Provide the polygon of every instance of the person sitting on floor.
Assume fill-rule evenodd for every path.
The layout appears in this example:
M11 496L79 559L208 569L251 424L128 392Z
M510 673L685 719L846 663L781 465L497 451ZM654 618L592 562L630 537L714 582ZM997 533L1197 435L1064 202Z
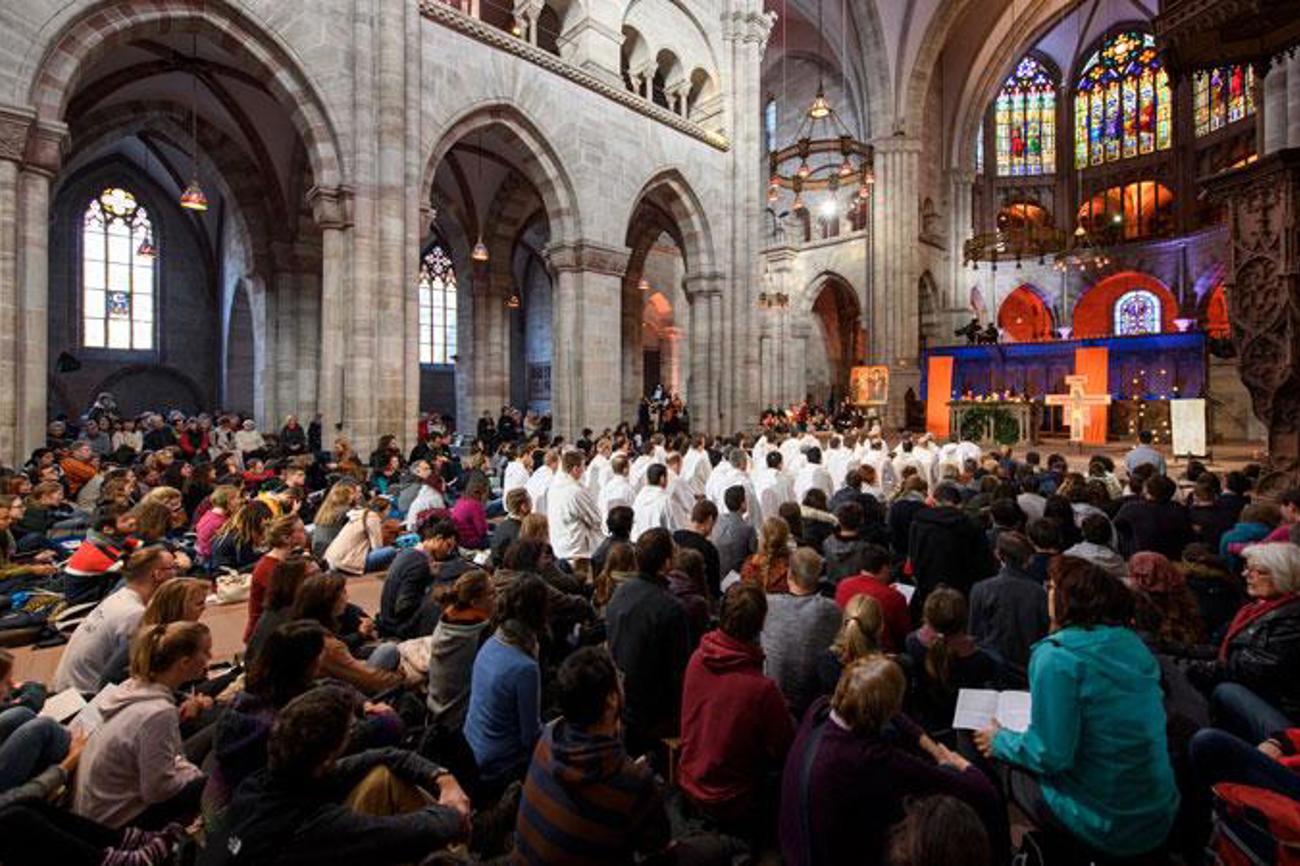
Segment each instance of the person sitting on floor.
M267 746L268 765L241 784L203 850L198 866L219 866L279 862L291 851L293 860L304 863L345 862L393 863L418 861L428 854L467 837L470 808L468 799L451 773L412 752L394 749L375 749L342 758L353 724L354 702L346 690L320 686L291 700L277 715Z
M148 829L160 829L173 820L184 823L197 815L205 776L183 755L180 726L182 720L174 694L181 685L206 677L213 639L203 623L179 622L153 626L138 633L132 641L130 679L101 693L78 717L78 724L90 734L81 760L74 792L73 811L115 829L130 824Z
M119 647L129 641L145 612L148 603L159 586L176 574L173 555L164 548L152 547L133 553L123 570L124 586L95 607L74 631L60 658L52 683L55 692L74 687L84 693L92 693L98 690L102 678Z
M1053 633L1034 647L1028 672L1033 712L1028 730L1019 733L994 726L974 735L981 753L1011 765L1011 797L1022 811L1044 829L1099 852L1100 856L1133 857L1155 851L1164 844L1178 810L1179 796L1170 762L1158 662L1128 625L1133 615L1132 597L1122 582L1087 561L1064 557L1055 564L1048 586L1048 607Z
M526 864L631 864L662 853L669 845L670 829L661 792L651 768L630 759L620 738L622 698L616 666L604 648L586 647L571 654L560 667L555 684L561 717L543 728L526 777L515 831L515 862Z

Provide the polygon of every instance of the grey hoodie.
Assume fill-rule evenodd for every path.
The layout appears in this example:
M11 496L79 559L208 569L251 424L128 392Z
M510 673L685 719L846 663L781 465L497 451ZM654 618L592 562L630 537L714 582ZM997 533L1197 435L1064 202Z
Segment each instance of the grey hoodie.
M1071 547L1063 552L1064 556L1078 558L1091 562L1109 573L1113 576L1121 579L1128 578L1128 567L1126 559L1118 553L1106 546L1084 541Z
M91 730L90 737L80 758L75 787L73 812L116 829L128 825L150 806L171 799L191 783L204 777L202 771L184 758L175 696L168 686L131 679L102 691L78 720L78 727Z

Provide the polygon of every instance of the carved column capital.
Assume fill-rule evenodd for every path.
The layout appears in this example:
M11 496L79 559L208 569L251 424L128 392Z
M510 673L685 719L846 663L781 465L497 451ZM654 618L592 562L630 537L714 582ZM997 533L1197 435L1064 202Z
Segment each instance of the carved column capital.
M615 248L584 240L569 242L563 242L552 244L545 249L545 257L549 267L554 273L575 272L590 272L621 277L625 274L630 254L628 250Z
M321 228L332 229L340 229L350 227L353 223L353 191L351 187L343 186L329 188L316 186L307 191L307 200L313 212L314 219Z

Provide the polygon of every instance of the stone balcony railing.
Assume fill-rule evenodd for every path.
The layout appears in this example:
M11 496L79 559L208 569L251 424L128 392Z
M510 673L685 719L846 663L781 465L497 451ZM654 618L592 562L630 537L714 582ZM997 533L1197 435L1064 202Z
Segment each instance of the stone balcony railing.
M477 0L419 0L421 14L427 19L483 43L512 54L631 110L722 151L730 150L730 140L723 134L709 129L655 103L643 96L612 83L540 47L522 36L492 25L473 14L478 8Z

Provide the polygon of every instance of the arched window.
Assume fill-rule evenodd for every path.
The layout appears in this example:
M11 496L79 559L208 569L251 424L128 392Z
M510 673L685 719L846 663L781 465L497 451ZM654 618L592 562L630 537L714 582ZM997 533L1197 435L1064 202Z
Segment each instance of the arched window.
M418 289L420 320L419 350L421 364L452 364L457 351L457 281L452 263L442 246L436 244L427 250L421 261Z
M1123 32L1110 37L1088 61L1078 82L1075 103L1075 158L1077 167L1094 166L1170 148L1172 135L1172 100L1167 75L1157 54L1153 35L1136 32Z
M984 172L984 128L982 122L976 133L975 156L975 170L977 175L982 175Z
M1130 291L1122 295L1116 300L1114 310L1114 333L1118 336L1149 334L1159 333L1161 329L1161 310L1159 298L1150 291L1140 289Z
M1025 57L1004 84L995 103L997 170L998 176L1030 176L1054 173L1056 153L1056 102L1055 85L1048 70L1034 57Z
M1193 81L1194 101L1195 134L1199 137L1255 114L1253 90L1254 86L1253 67L1239 65L1195 72Z
M121 188L111 187L102 191L88 206L83 217L82 253L83 265L83 346L122 350L150 350L154 349L155 285L152 226L145 208L139 205L133 194Z
M773 152L777 149L777 123L778 119L777 108L777 103L775 97L769 97L764 110L764 126L768 153Z

